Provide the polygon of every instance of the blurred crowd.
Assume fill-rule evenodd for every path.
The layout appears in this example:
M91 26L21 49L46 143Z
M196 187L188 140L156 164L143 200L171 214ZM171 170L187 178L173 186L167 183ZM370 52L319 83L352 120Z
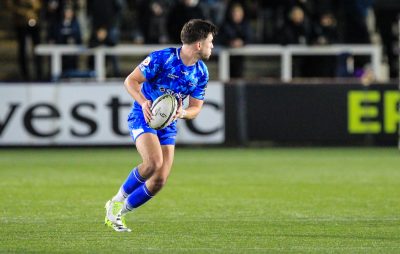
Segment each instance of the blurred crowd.
M35 46L42 43L85 45L91 47L102 45L113 46L121 43L148 44L180 44L180 30L184 23L192 18L210 19L221 29L214 44L232 47L242 47L247 44L282 44L323 45L339 43L366 44L381 43L390 68L390 77L397 77L397 35L395 30L400 8L400 0L8 0L7 6L13 14L18 50L20 70L24 80L42 79L41 60L39 56L34 56L35 75L32 75L26 61L28 52L26 38L31 39L31 45ZM233 77L241 77L243 73L243 56L234 56L231 62L231 72ZM63 56L63 72L77 69L77 56ZM117 57L111 57L107 60L112 66L114 76L121 76ZM298 67L299 75L307 76L307 70L314 68L313 63L302 63ZM88 66L93 68L93 59L88 59ZM369 22L372 14L374 22L373 27ZM326 71L333 69L327 62ZM373 35L378 34L378 43ZM324 65L322 60L317 65ZM345 62L348 56L343 56Z

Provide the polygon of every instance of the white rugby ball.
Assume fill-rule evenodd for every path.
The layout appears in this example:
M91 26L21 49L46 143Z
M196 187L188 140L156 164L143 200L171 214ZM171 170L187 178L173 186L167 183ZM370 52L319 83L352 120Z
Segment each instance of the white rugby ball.
M173 117L175 114L177 110L177 101L175 97L169 94L164 94L156 99L152 104L151 111L153 115L152 119L149 122L149 126L155 130L159 130L164 128L168 126L173 121Z

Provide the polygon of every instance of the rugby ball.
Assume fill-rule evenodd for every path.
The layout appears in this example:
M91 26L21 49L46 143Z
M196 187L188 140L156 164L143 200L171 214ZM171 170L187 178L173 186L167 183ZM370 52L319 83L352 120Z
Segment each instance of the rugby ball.
M175 97L169 94L164 94L159 97L153 102L151 107L151 111L153 115L152 119L149 122L149 126L155 130L159 130L164 128L168 126L173 121L173 117L175 114L177 110L177 101Z

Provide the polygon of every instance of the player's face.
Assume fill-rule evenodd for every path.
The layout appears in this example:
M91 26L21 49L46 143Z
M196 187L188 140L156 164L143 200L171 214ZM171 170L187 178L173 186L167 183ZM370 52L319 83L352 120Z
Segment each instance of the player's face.
M200 58L204 60L208 60L210 57L212 52L213 44L213 35L210 33L207 38L203 41L201 42L200 57Z

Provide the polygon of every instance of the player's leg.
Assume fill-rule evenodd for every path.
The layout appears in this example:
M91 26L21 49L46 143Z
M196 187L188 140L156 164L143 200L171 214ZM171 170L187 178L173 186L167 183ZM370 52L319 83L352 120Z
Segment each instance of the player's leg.
M130 174L118 193L113 199L107 202L106 207L106 212L105 223L117 231L132 231L126 227L123 216L126 213L121 213L121 210L127 212L131 210L129 204L125 199L125 202L116 201L121 192L127 193L128 192L133 192L130 196L134 195L136 199L142 203L146 202L153 196L147 189L144 183L144 180L150 177L155 172L159 170L162 166L163 161L162 150L157 136L152 133L143 133L136 138L136 146L138 151L142 158L142 162L137 169Z
M171 171L174 157L175 146L173 145L164 145L162 146L163 162L162 166L159 170L155 171L153 175L147 180L146 185L150 192L154 195L159 192L166 183Z
M165 182L162 178L160 181L161 187L156 187L160 185L154 181L149 185L142 186L145 181L152 176L154 172L162 166L169 169L168 170L162 169L161 171L166 172L169 176L169 171L172 165L174 153L175 141L177 133L176 125L171 125L164 129L156 131L148 127L147 124L141 124L140 129L142 134L137 135L138 131L134 129L131 133L133 133L132 137L136 140L136 144L138 151L142 158L143 162L135 169L130 174L125 182L121 187L119 193L114 197L116 201L125 201L126 198L138 188L143 188L142 191L148 194L155 194L162 186ZM154 137L143 139L141 138L147 133L153 133L157 135L158 139ZM153 150L149 150L157 140L157 145ZM150 186L151 190L146 189Z
M161 150L157 136L157 132L149 127L144 118L141 107L134 107L128 117L128 127L130 131L130 134L136 145L136 147L143 160L143 163L134 168L130 173L122 185L117 193L112 199L113 202L124 202L129 195L140 186L143 185L146 180L151 174L151 168L154 168L153 161L156 163L160 160L155 157L163 158L161 156ZM148 153L146 148L150 149ZM151 150L155 148L155 152Z
M148 180L134 191L125 201L121 207L122 202L115 202L112 209L115 216L115 221L108 220L106 215L106 224L113 228L115 230L121 232L126 231L130 232L131 230L126 227L123 216L127 213L149 201L156 193L158 193L165 184L170 173L172 166L174 154L174 145L166 145L161 147L162 153L163 162L160 168L155 167L154 172ZM148 146L143 153L145 156L148 151ZM142 165L146 163L144 159Z
M132 170L125 181L120 188L118 192L112 199L112 201L117 202L124 202L127 197L134 191L139 187L152 175L156 168L160 168L162 163L162 153L157 136L153 134L149 133L144 133L136 138L136 147L142 159L142 163L140 164Z
M150 178L146 182L146 183L138 188L126 199L125 204L122 209L122 215L134 209L139 207L145 203L149 200L156 194L160 191L165 184L167 180L171 170L173 162L175 145L161 145L162 155L162 163L161 167L156 167Z

